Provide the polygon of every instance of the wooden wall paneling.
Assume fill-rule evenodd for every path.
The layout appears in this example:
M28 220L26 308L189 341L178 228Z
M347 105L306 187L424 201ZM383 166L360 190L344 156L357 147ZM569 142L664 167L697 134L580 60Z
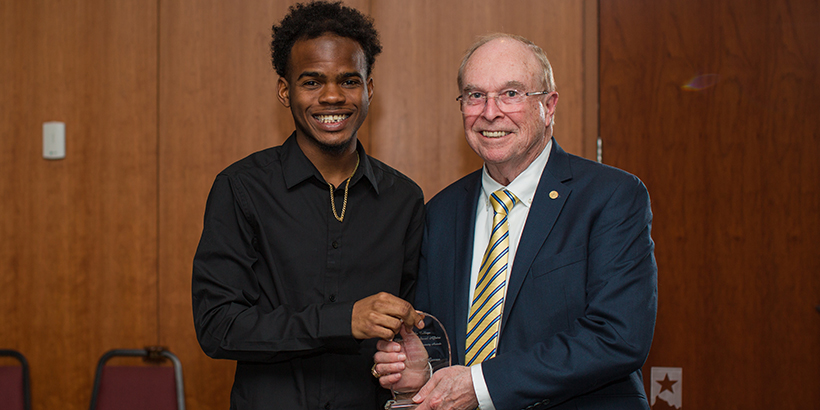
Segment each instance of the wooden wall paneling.
M815 250L820 239L820 170L816 158L820 156L819 119L814 113L820 106L820 87L817 77L820 53L810 40L820 36L820 7L812 0L742 1L614 1L601 2L601 132L604 143L604 162L632 171L646 182L653 200L655 242L659 268L659 312L654 344L645 371L648 378L650 366L682 367L684 376L683 405L687 408L797 409L817 406L820 394L813 386L820 384L820 317L813 307L820 301L820 258Z
M431 0L407 2L389 0L372 2L373 14L384 44L384 53L377 62L374 75L376 90L370 114L372 154L410 176L423 188L427 199L455 180L480 167L482 163L465 142L458 103L453 100L459 94L456 80L458 67L464 52L481 35L496 32L507 32L521 35L533 41L545 50L552 64L560 96L556 117L555 135L560 144L570 152L583 155L584 65L584 9L591 3L571 0L518 0L502 4L489 1L435 1Z
M136 1L109 2L94 0L59 2L12 0L0 6L0 113L0 267L0 314L3 318L0 346L20 350L30 361L34 409L80 409L88 406L96 362L102 352L115 347L137 347L157 342L156 246L156 7ZM42 159L42 123L51 120L66 122L66 159L52 161Z
M208 409L227 408L234 367L234 362L212 360L204 355L197 342L193 326L190 290L192 261L201 231L206 197L217 173L233 162L261 149L278 144L285 140L293 128L289 113L275 98L276 75L269 62L270 27L274 17L285 13L286 2L252 1L238 3L189 1L161 1L160 8L159 182L160 202L160 331L162 343L176 352L184 366L187 404L191 409Z

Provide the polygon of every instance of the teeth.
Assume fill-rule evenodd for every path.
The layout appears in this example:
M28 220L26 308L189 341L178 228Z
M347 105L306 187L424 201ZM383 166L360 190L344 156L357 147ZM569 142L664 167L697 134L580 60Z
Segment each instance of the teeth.
M317 115L313 117L323 123L334 123L339 122L349 117L349 115Z
M483 131L482 134L486 137L491 137L489 138L498 137L502 137L508 133L504 131Z

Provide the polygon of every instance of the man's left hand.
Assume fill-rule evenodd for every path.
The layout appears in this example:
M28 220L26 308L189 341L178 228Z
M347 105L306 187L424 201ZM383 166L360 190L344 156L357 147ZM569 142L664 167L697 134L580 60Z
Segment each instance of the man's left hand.
M470 367L462 366L452 366L435 372L429 382L413 397L413 401L420 404L416 410L470 410L478 407L478 401L473 386Z

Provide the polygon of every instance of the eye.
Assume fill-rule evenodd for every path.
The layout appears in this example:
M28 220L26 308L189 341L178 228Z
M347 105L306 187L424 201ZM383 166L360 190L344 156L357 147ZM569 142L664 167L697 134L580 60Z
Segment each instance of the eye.
M348 88L353 88L358 87L363 83L358 79L347 79L342 82L342 86Z
M306 80L301 83L303 87L310 88L317 88L320 84L318 81L314 80Z
M519 91L512 89L509 90L505 90L500 94L507 98L515 98L520 96L521 94Z
M468 101L479 101L484 99L485 98L485 94L481 92L474 91L474 92L467 93L466 96Z

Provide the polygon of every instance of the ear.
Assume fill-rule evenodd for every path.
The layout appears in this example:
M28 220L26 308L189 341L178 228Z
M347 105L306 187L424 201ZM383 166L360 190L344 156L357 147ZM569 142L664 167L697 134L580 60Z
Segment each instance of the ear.
M374 88L374 83L372 77L369 77L366 82L368 97L368 101L372 101Z
M290 108L289 83L283 77L279 77L277 85L277 96L281 104L287 108Z
M552 122L554 116L559 96L557 92L554 91L546 95L545 107L546 109L546 121L549 126Z

